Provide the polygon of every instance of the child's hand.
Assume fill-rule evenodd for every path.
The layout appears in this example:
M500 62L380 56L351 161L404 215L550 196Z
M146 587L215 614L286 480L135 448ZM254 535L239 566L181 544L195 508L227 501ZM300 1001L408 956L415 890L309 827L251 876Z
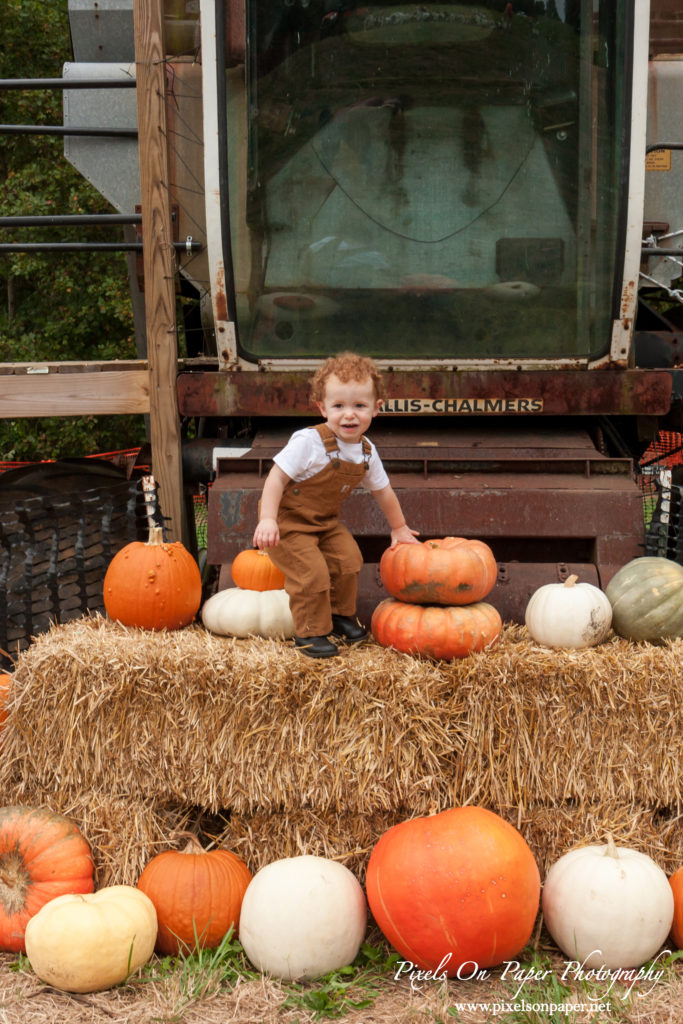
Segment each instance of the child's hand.
M265 518L260 520L256 528L253 539L254 546L260 549L278 546L279 540L279 529L276 519Z
M416 538L419 534L419 531L413 530L405 524L404 525L391 531L391 548L393 548L399 543L419 543Z

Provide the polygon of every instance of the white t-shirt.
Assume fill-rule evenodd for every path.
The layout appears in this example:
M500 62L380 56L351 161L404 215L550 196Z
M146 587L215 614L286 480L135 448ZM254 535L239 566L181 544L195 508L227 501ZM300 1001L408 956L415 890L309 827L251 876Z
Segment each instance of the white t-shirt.
M311 477L326 467L330 460L318 431L310 428L302 428L294 433L285 447L275 455L273 460L283 472L293 480L302 481ZM370 446L369 467L360 484L368 490L374 491L382 489L389 484L389 479L374 445L368 440ZM337 439L337 447L343 461L361 463L365 460L361 443L348 443Z

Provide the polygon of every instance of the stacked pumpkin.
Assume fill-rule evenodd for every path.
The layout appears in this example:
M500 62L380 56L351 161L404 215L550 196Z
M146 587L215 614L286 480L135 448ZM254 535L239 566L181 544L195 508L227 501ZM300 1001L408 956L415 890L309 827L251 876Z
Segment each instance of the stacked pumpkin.
M463 657L491 646L501 633L502 621L498 611L483 600L491 592L497 577L497 565L492 551L484 542L474 539L448 537L416 543L402 543L386 550L382 556L379 569L382 582L391 597L381 602L372 615L371 628L373 635L380 644L407 653L414 653L445 660Z
M289 604L289 598L284 588L285 575L271 562L267 552L256 549L248 549L238 553L231 566L231 574L235 586L219 591L204 603L201 614L203 624L210 631L218 634L240 637L255 636L287 638L294 636L294 626Z

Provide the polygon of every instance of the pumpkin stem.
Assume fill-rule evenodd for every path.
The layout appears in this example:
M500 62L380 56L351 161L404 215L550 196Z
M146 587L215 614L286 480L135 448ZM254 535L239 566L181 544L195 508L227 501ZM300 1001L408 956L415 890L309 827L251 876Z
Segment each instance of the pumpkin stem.
M578 575L571 575L565 580L564 585L566 587L573 587L578 580Z
M604 856L612 856L615 860L619 858L618 850L611 833L607 833L607 847L605 851Z
M202 854L206 852L195 834L188 831L183 831L178 834L178 839L186 839L186 844L179 852L186 854Z
M154 546L163 545L163 528L159 526L150 526L147 543L148 546Z

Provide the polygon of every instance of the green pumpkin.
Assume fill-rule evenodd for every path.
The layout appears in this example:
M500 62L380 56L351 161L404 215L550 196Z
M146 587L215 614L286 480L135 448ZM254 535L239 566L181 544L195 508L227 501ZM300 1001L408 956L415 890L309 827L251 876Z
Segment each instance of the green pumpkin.
M683 637L683 565L661 557L639 557L626 564L612 578L605 591L613 610L612 627L619 635L637 641L660 641L668 638Z

